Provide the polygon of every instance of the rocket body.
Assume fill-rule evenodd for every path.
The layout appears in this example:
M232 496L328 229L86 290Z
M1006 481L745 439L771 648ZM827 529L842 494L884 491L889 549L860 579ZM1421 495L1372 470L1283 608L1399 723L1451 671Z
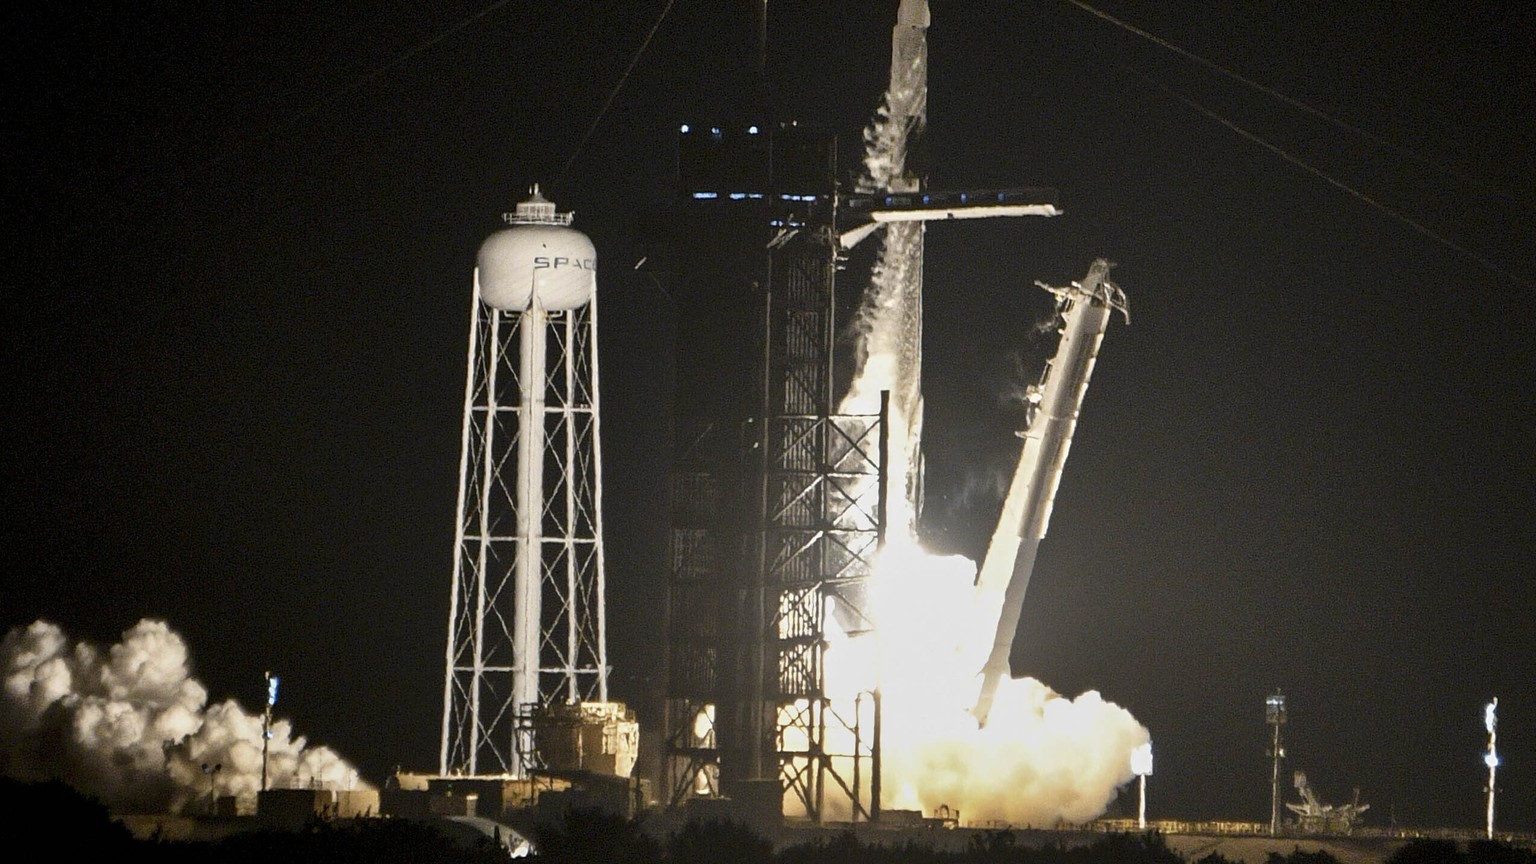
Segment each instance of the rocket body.
M1060 340L1055 354L1046 366L1040 382L1029 390L1036 409L1024 433L1020 456L998 524L977 579L982 592L1004 593L991 651L982 668L982 685L973 713L980 725L985 726L999 682L1010 674L1010 654L1039 546L1047 531L1054 500L1093 367L1112 312L1117 308L1125 313L1124 295L1106 280L1111 264L1100 258L1093 263L1085 280L1062 289L1049 288L1056 296Z

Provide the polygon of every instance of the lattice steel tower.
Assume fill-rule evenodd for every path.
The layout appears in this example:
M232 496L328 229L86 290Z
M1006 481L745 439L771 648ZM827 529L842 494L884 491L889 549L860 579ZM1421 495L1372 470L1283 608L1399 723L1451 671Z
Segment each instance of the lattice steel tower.
M451 605L448 624L440 770L445 775L522 777L541 766L533 725L540 709L608 699L602 527L595 251L587 236L571 228L572 214L560 212L535 189L506 219L510 226L487 237L477 255L469 336Z
M773 126L683 127L679 141L679 204L666 219L670 250L660 256L680 307L677 448L669 580L669 647L663 789L671 805L696 797L733 798L742 815L790 812L820 821L828 812L869 814L856 791L872 770L873 730L855 731L857 699L836 700L825 688L825 655L834 615L843 633L869 628L862 610L865 583L882 537L883 413L838 414L834 399L848 384L835 356L840 317L851 301L839 302L835 139L791 122Z

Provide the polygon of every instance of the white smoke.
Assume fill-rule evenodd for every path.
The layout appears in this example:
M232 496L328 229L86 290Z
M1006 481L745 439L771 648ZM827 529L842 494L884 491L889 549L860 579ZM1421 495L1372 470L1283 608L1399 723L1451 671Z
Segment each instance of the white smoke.
M188 649L183 639L163 622L145 619L123 633L121 642L104 651L86 642L72 643L58 626L42 620L11 630L0 644L0 672L4 677L4 697L0 701L0 774L24 780L60 779L120 812L175 812L206 810L215 797L232 796L254 799L262 784L262 716L249 713L232 699L209 706L207 689L190 675ZM290 721L273 719L267 764L270 787L348 788L357 785L357 772L328 747L308 747L305 738L294 736Z
M863 175L858 182L859 191L868 193L888 190L906 176L908 147L919 139L926 123L927 77L927 51L925 31L928 25L928 15L925 7L918 15L900 16L893 34L891 72L888 88L874 118L864 131ZM926 7L925 0L919 4Z
M974 587L975 563L961 556L930 556L910 538L889 542L876 568L870 607L880 635L832 639L827 656L827 690L845 700L870 683L878 667L883 710L882 753L884 807L932 812L945 805L968 823L993 822L1040 827L1083 822L1101 815L1123 785L1132 779L1129 754L1151 737L1129 712L1092 690L1068 699L1032 677L1002 681L986 728L979 728L972 713L981 667L990 648L1002 598Z

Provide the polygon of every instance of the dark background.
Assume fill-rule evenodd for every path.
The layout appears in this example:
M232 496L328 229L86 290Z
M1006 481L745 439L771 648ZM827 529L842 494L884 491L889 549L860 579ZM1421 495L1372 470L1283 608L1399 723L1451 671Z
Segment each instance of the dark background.
M925 329L930 542L976 556L990 531L1019 416L1008 396L1037 373L1048 349L1031 334L1049 299L1030 283L1081 278L1093 256L1111 257L1133 314L1106 337L1024 614L1015 666L1069 695L1096 688L1150 728L1157 753L1149 816L1266 820L1269 796L1263 697L1279 686L1289 697L1288 759L1331 802L1360 786L1369 824L1482 826L1482 704L1500 697L1500 828L1536 831L1536 637L1532 339L1536 198L1536 14L1525 3L1103 2L1099 9L1368 134L1343 129L1057 0L996 4L933 2L927 175L935 188L1043 184L1060 189L1064 217L934 226L928 231ZM665 482L673 310L652 283L622 276L643 253L639 228L666 200L678 121L736 116L748 78L751 3L679 0L583 148L580 144L664 4L662 2L258 4L164 2L140 11L79 2L5 13L3 354L4 626L48 618L76 637L109 644L141 617L163 618L186 637L210 694L258 706L267 668L284 676L280 713L381 781L394 766L435 771L471 272L476 246L535 180L592 237L600 252L611 657L619 697L637 700L657 655L666 517L652 506ZM860 131L885 88L895 0L770 3L770 58L779 113L838 129L851 170Z

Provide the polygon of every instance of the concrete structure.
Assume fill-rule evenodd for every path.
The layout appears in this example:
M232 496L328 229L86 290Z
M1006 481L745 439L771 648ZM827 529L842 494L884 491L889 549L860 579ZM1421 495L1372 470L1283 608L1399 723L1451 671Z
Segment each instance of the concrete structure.
M380 816L380 794L377 790L291 789L268 789L259 793L257 807L257 818L264 826L293 830L316 818L327 820L363 818Z
M575 705L551 706L536 714L533 721L541 761L549 772L564 773L582 771L617 777L629 777L635 765L639 744L639 729L634 713L621 703L586 702Z

